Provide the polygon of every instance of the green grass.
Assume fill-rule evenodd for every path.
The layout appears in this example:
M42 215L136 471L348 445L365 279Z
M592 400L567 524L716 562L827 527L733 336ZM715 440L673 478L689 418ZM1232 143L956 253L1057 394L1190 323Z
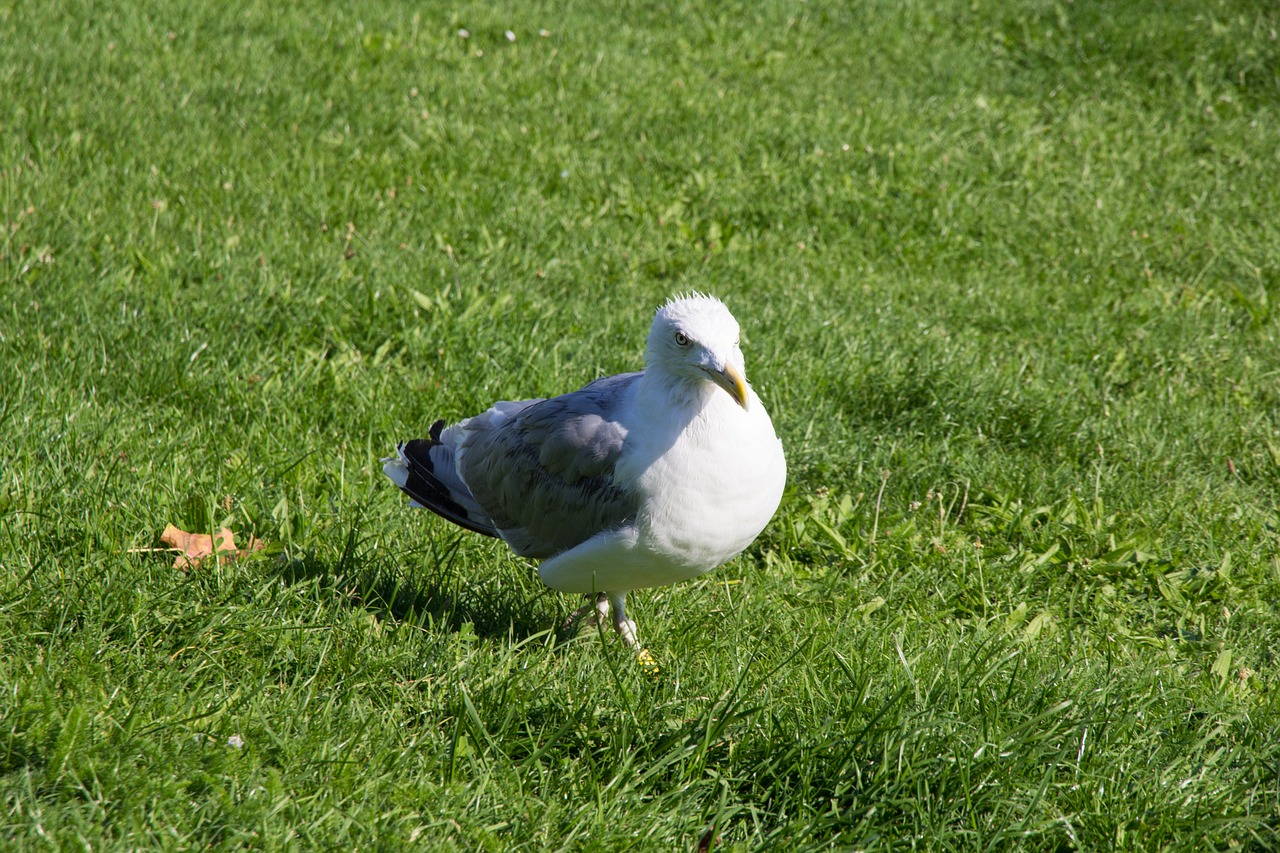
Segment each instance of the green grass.
M1264 0L1169 2L570 4L190 4L151 0L134 4L0 2L0 838L12 848L679 849L801 849L1262 850L1280 842L1280 200L1280 11ZM652 308L688 288L721 294L742 322L749 372L787 446L791 482L776 520L745 555L700 581L636 594L630 608L663 673L650 679L613 636L566 636L556 627L577 602L544 589L526 561L406 506L377 465L395 441L503 398L553 394L638 364ZM226 525L269 542L268 555L182 574L152 549L167 522L198 531Z

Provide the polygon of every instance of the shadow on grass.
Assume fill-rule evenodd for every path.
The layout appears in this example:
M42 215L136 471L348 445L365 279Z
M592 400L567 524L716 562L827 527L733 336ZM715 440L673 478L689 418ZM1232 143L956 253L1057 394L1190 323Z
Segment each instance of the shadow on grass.
M466 570L457 568L464 537L452 536L441 549L433 538L426 549L403 553L404 563L422 563L422 575L406 573L402 565L393 565L359 535L361 512L348 529L341 555L328 560L311 554L286 560L280 575L289 584L313 581L336 593L339 598L380 618L426 629L469 632L481 638L525 640L555 626L558 638L562 633L557 606L539 585L530 590L502 583L496 566L476 565L473 579Z

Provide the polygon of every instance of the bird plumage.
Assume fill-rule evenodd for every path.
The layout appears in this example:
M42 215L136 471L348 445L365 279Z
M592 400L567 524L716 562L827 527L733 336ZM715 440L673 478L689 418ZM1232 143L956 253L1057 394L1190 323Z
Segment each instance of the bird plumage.
M399 444L397 455L385 460L384 472L418 504L467 529L502 538L520 555L543 560L538 573L547 585L567 592L606 593L614 608L614 626L638 650L634 626L623 614L625 595L629 590L671 583L700 575L740 553L760 533L777 508L785 482L785 458L767 412L746 381L737 322L719 300L697 294L668 301L656 314L646 344L645 371L604 378L556 398L497 403L486 412L445 428L437 421L426 439Z

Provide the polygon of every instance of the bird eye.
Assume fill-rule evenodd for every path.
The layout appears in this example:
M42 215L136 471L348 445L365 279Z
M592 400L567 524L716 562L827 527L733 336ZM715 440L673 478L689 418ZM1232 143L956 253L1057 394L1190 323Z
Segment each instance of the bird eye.
M675 341L680 346L688 346L690 342L689 338L682 332L677 331L675 334Z

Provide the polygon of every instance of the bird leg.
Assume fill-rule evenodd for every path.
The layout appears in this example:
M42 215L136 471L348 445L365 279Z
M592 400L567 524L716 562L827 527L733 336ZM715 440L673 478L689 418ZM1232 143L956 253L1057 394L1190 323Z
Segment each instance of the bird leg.
M635 622L626 617L625 606L626 593L606 593L609 607L612 611L612 624L615 630L629 646L638 653L643 650L637 639Z
M634 652L642 667L654 674L658 671L658 665L651 653L640 644L637 637L635 621L626 618L625 607L625 601L626 593L607 593L608 603L612 610L612 621L614 629Z
M601 593L587 594L585 604L573 612L564 622L564 629L568 630L581 625L589 625L596 626L605 624L605 620L610 618L615 631L635 654L643 668L651 673L657 673L659 668L651 653L639 643L635 622L626 617L625 602L626 593Z
M565 630L584 624L591 625L599 625L604 623L609 614L609 602L606 593L586 594L587 603L575 610L565 621L563 626Z

